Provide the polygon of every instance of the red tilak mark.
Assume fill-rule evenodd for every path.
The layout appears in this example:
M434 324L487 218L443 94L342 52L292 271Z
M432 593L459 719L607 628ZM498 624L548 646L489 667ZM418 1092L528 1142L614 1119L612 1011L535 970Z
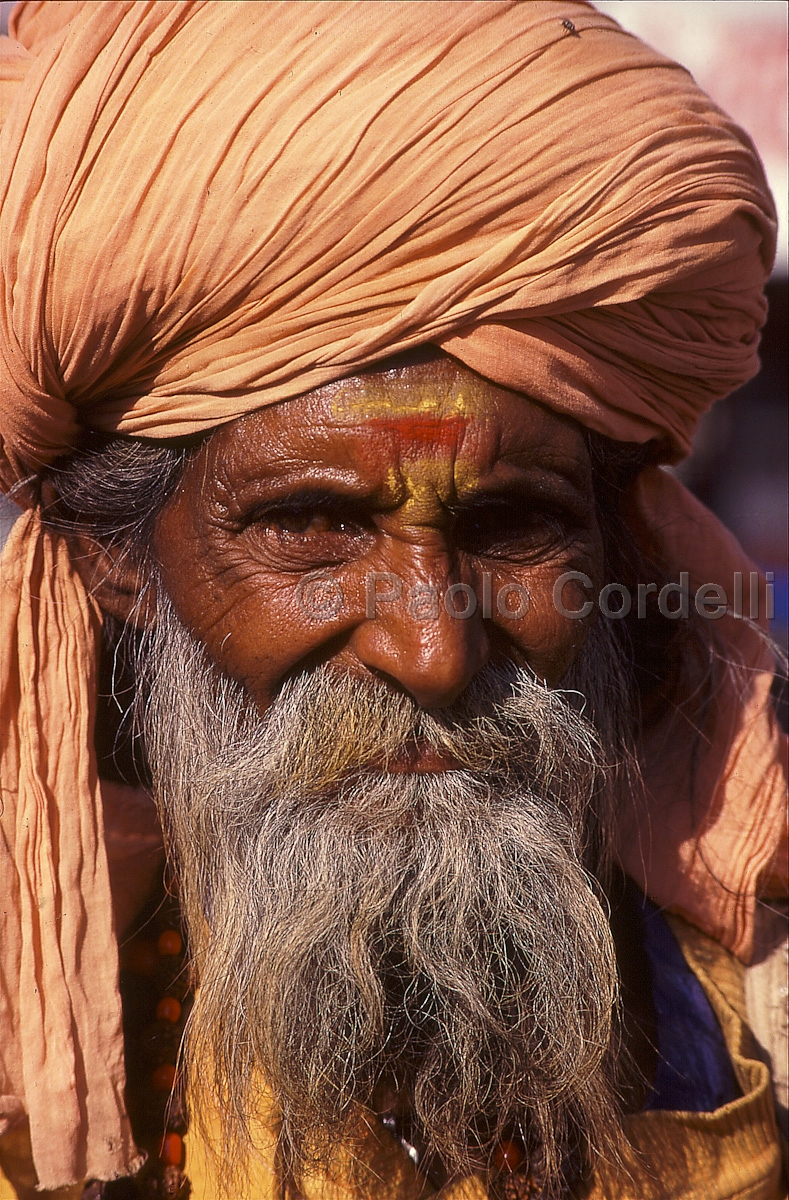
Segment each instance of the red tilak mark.
M373 424L387 433L393 433L419 450L430 449L449 449L457 444L469 421L468 417L460 415L438 417L426 414L416 414L405 417L377 419Z

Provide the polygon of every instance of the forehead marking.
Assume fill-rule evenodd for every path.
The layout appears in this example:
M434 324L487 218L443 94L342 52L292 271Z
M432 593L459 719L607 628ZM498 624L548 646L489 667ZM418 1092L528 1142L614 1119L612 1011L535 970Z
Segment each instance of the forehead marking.
M345 385L338 390L332 401L333 416L340 418L390 419L394 417L420 416L438 419L451 416L472 416L479 406L468 392L456 391L446 382L435 382L418 379L396 386L360 379L351 386Z
M412 379L405 385L366 379L340 389L332 399L332 415L344 422L364 425L399 438L400 467L387 470L387 490L396 494L404 483L406 489L405 510L412 519L432 510L437 495L448 500L453 492L473 487L478 474L473 466L457 458L450 464L451 452L461 446L464 432L483 406L484 398L473 386L460 389L452 381Z
M445 417L423 414L401 417L373 418L372 425L383 432L396 435L409 445L403 447L403 453L410 457L415 454L421 457L427 455L432 451L448 450L457 444L469 421L467 416L451 415Z
M333 415L345 421L351 418L355 423L362 421L387 434L393 434L403 440L402 453L408 457L428 457L433 453L448 450L458 444L477 406L461 391L455 391L446 384L411 379L402 389L367 381L360 387L344 388L333 398L332 407Z

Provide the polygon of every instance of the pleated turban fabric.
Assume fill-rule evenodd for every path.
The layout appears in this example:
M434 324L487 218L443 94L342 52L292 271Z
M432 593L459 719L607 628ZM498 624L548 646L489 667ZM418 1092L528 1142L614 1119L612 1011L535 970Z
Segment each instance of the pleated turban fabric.
M92 742L99 615L72 564L68 542L43 530L29 484L41 467L77 445L85 428L166 439L205 430L421 343L436 342L472 368L616 439L657 442L666 462L686 454L700 414L754 374L775 232L774 210L753 145L679 68L578 0L519 3L331 3L71 2L18 4L4 46L0 99L5 119L0 144L0 480L29 510L17 521L3 555L0 680L3 749L0 854L0 1131L29 1116L35 1167L44 1188L129 1172L137 1156L124 1109L120 1009L100 793ZM775 878L780 781L777 736L768 705L770 663L755 632L728 616L715 627L741 670L699 771L705 792L690 803L675 778L663 784L659 746L644 746L647 798L623 818L621 860L659 902L673 905L746 958L752 935L754 897ZM667 559L711 580L749 566L738 546L669 474L646 471L633 498L634 517Z

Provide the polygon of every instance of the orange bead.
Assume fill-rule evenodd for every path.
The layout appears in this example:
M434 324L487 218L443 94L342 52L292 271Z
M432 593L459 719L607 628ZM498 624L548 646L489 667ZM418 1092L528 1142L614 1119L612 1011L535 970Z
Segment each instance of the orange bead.
M160 955L165 956L172 956L177 955L181 952L182 946L182 939L180 933L176 930L164 930L158 938L157 947Z
M165 1164L178 1167L180 1166L183 1158L183 1142L180 1135L169 1130L164 1136L159 1155L160 1160Z
M172 996L165 996L160 1001L156 1010L156 1019L170 1022L174 1024L177 1023L181 1015L181 1005L177 998Z
M158 959L156 947L153 942L142 940L136 940L126 950L123 957L123 965L132 973L145 976L151 976L155 971Z
M517 1143L509 1140L504 1140L499 1143L494 1152L494 1164L497 1170L505 1170L510 1173L516 1172L523 1162L525 1156L523 1148Z
M174 1065L170 1063L165 1063L156 1068L152 1074L152 1084L155 1091L160 1092L168 1092L172 1090L175 1081L176 1073L176 1069Z

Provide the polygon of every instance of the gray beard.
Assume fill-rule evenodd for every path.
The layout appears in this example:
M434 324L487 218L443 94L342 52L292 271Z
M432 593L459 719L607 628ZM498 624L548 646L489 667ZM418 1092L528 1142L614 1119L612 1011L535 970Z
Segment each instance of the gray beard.
M294 1182L330 1166L337 1145L354 1142L361 1109L399 1107L432 1159L452 1175L487 1167L501 1138L520 1136L546 1196L561 1189L569 1157L616 1156L619 1139L612 1051L617 982L614 948L596 877L605 866L616 792L606 764L623 757L618 719L628 705L628 685L609 640L608 622L598 622L564 691L550 690L515 665L486 668L452 709L428 713L384 684L323 667L288 681L262 717L242 687L220 674L164 601L139 666L145 681L144 736L199 985L185 1047L194 1120L219 1109L225 1165L248 1162L263 1081L278 1111L280 1168ZM435 774L394 774L385 767L414 738L454 756L460 767Z

